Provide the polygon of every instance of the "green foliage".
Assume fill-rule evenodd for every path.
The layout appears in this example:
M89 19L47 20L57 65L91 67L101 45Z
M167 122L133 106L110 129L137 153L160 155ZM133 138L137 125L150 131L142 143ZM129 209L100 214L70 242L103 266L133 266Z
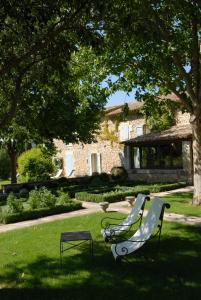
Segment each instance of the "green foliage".
M124 167L114 166L111 170L111 175L112 179L116 181L117 182L125 182L125 180L126 180L128 176L127 172Z
M41 199L41 194L39 190L32 190L31 192L30 190L28 202L30 206L31 209L35 209L41 207L40 203Z
M63 169L63 160L61 158L55 157L53 159L53 163L55 175L56 175L57 172L61 169Z
M179 182L177 183L171 183L157 184L149 185L150 192L154 192L155 193L159 192L172 190L184 187L186 186L186 183L184 182Z
M29 193L29 197L28 202L31 208L32 209L49 207L50 208L54 207L56 203L56 196L52 194L49 190L45 188L42 188L38 190L33 190Z
M19 171L21 181L27 182L34 181L39 181L46 180L50 178L50 175L53 171L53 166L52 162L51 157L45 155L40 148L34 148L32 149L27 151L21 154L18 159L18 173Z
M166 191L179 188L186 186L186 183L182 182L178 183L166 183L150 184L130 186L119 186L114 187L112 191L103 190L99 189L99 191L92 190L80 192L75 193L75 198L78 200L84 201L95 202L99 203L100 202L110 202L110 203L124 200L126 196L131 196L139 194L137 193L149 194L152 192L159 192Z
M56 201L56 205L65 205L67 204L71 202L69 201L72 201L68 193L67 192L63 192L61 189L58 194L57 200Z
M126 196L132 196L139 193L149 194L149 189L145 186L144 188L143 186L137 187L137 186L134 188L127 188L124 190L119 190L111 191L106 193L98 194L94 194L91 192L79 192L75 194L75 198L78 200L84 201L95 202L99 203L100 202L108 202L110 203L124 200Z
M21 213L23 210L23 206L22 202L18 199L16 197L13 193L10 193L7 199L7 205L6 212L9 214L17 213Z
M4 180L9 178L11 170L10 161L9 155L8 154L6 150L2 148L0 148L0 179Z
M97 174L99 173L95 174L94 173L91 177L90 183L89 185L90 187L97 186L101 186L105 184L105 183L109 183L109 181L110 179L108 174L106 173Z
M55 206L56 202L56 196L51 193L52 192L45 188L39 190L40 192L41 203L41 207L47 207L51 208Z
M18 213L9 213L5 211L0 214L0 222L5 224L23 221L26 220L36 219L39 218L52 215L54 214L58 214L72 211L77 210L82 208L82 207L81 203L77 202L72 202L72 201L67 204L63 205L59 205L54 207L48 207L40 208L32 210L28 210Z
M145 103L142 109L141 110L144 114L145 115L148 127L154 131L162 131L167 129L176 124L176 111L178 108L178 104L168 101L160 100L156 97L152 97L154 98L149 99L149 101L145 101ZM143 95L142 98L143 100Z

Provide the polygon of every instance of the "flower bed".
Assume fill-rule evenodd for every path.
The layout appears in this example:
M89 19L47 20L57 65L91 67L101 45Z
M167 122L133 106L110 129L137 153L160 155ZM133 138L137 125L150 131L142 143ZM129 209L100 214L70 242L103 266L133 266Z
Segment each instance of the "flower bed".
M53 194L48 190L44 188L39 190L33 190L29 193L29 197L27 201L24 200L24 198L18 198L12 193L10 193L7 199L6 205L0 207L0 223L10 223L20 221L28 220L50 215L55 214L66 212L79 209L82 207L81 203L75 201L69 198L68 194L61 191L57 196Z

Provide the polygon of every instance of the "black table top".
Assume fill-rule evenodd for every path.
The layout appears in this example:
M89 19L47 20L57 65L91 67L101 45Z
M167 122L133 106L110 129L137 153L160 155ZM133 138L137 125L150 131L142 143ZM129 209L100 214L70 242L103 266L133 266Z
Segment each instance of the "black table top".
M73 241L82 240L92 240L92 237L90 231L81 231L79 232L67 232L61 233L61 239L60 237L61 242Z

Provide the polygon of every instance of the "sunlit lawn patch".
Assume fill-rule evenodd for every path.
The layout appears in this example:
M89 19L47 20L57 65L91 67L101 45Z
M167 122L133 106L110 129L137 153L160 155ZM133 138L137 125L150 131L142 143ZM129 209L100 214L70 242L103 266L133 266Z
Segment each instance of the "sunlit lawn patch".
M194 216L201 217L201 206L193 206L192 204L192 200L193 194L191 193L177 193L167 196L163 197L159 197L170 204L172 206L166 211L169 213L176 213L181 214ZM146 203L146 208L149 208L151 204L151 200L149 204L149 202Z
M201 248L200 229L173 223L164 222L161 244L161 252L159 258L156 254L156 241L149 242L144 248L130 258L129 263L124 262L120 265L116 264L112 256L109 246L105 245L100 234L100 223L103 213L98 213L93 215L83 216L36 226L26 229L13 231L0 235L0 285L2 289L0 293L1 299L40 299L114 299L159 299L198 299L201 291L200 273L201 257ZM59 258L59 245L60 233L66 231L79 231L81 230L90 230L94 240L94 255L92 259L87 245L80 249L74 249L64 253L63 268L60 267ZM111 212L106 214L110 216Z

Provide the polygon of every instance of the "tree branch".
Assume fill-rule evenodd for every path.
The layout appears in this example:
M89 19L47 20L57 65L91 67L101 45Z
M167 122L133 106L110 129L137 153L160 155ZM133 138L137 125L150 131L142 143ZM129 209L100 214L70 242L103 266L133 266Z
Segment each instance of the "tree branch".
M15 116L17 108L17 104L18 105L20 101L21 87L22 81L25 74L31 67L35 62L33 62L31 63L20 71L15 83L15 89L10 98L10 108L8 112L6 112L0 121L0 128L2 128L6 126Z
M185 70L182 64L180 56L176 51L172 51L173 61L177 68L181 77L185 82L186 83L187 91L192 101L192 102L196 103L196 96L193 89L192 85L192 81L190 76L189 75ZM155 27L162 39L171 44L173 40L171 34L168 30L163 21L158 15L156 12L153 12L156 20L155 25Z

